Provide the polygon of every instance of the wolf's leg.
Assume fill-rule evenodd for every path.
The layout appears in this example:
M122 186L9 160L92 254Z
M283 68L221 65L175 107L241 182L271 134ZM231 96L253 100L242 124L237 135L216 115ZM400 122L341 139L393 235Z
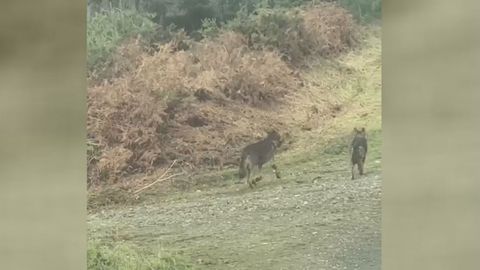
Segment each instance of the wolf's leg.
M352 173L351 179L354 180L354 170L355 164L352 164L351 175Z
M272 164L273 173L274 173L277 179L281 179L280 174L280 173L277 166L275 165L277 164Z
M249 186L249 187L253 189L253 186L251 182L251 178L252 174L251 176L252 172L250 166L247 166L247 183Z
M365 168L364 163L365 165L366 154L363 158L362 163L362 174L365 174Z
M247 181L248 184L251 189L255 188L254 187L250 179L250 177Z
M359 161L358 166L360 176L361 175L363 175L363 163L364 165L363 161Z
M255 177L253 181L253 183L256 187L257 182L261 181L263 179L262 175L258 175L260 176ZM260 174L261 172L261 168L259 167L257 168L256 169L256 174Z

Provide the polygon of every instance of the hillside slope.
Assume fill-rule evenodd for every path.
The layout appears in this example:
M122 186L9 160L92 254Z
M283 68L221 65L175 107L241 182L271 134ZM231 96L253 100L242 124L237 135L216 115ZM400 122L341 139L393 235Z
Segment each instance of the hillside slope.
M318 62L304 74L305 86L289 97L290 102L275 113L292 128L293 143L275 158L283 178L275 181L267 166L264 171L265 180L259 183L258 188L252 191L244 184L236 184L236 168L228 168L222 171L192 176L197 184L188 187L187 191L165 192L165 187L155 186L143 195L139 204L100 208L88 216L89 239L112 244L129 243L151 250L166 249L188 259L199 269L380 269L381 243L381 115L381 60L380 29L370 28L363 37L362 46L332 62ZM366 164L367 175L355 180L350 180L348 148L351 132L354 126L366 126L369 142L369 151ZM172 180L173 186L184 181L180 177Z

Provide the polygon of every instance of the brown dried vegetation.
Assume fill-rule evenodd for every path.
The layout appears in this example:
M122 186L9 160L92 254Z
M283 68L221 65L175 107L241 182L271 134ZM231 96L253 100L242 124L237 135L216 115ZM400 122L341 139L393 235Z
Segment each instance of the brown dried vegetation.
M243 35L229 31L221 33L218 37L197 42L189 41L188 49L179 46L175 41L159 46L155 52L145 48L140 42L133 40L120 47L118 53L119 57L113 72L115 78L107 82L92 81L88 91L87 129L90 143L97 150L89 152L88 167L89 184L114 183L119 179L135 173L147 173L159 167L170 164L172 160L178 160L180 165L201 166L220 166L238 163L238 150L251 140L264 136L264 131L271 128L288 131L287 123L279 118L277 113L287 101L284 97L299 89L301 81L297 72L285 62L276 50L250 49ZM330 9L311 9L304 13L306 31L317 38L314 46L336 54L351 46L350 33L353 23L349 14L336 6Z

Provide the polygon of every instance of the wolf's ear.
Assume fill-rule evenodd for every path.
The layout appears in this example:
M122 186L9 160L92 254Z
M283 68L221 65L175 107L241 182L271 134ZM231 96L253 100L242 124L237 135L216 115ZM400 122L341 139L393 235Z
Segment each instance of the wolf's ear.
M363 126L361 130L364 134L365 132L365 128Z
M278 132L273 128L271 128L267 130L267 134L271 135L278 134Z
M357 128L355 126L354 128L354 132L357 133L359 132Z

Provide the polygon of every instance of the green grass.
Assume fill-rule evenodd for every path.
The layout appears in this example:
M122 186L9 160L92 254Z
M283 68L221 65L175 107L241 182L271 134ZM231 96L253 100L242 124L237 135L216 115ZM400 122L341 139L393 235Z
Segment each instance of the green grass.
M150 250L145 250L131 244L120 243L115 245L102 244L98 242L91 242L88 244L87 255L87 269L92 270L183 270L192 269L191 265L187 263L185 259L165 253L160 250L153 252Z
M350 11L354 15L359 19L363 21L369 22L373 20L381 18L381 0L339 0L339 3Z
M279 162L277 163L282 174L286 176L284 180L288 182L290 181L303 182L320 178L324 180L334 180L349 179L351 170L349 146L351 138L350 133L346 135L317 144L302 152L294 155L289 155L286 153L278 158ZM367 159L365 167L367 172L373 172L377 173L381 171L381 129L369 130L368 137L368 150Z
M333 63L319 61L305 76L307 81L317 84L323 89L329 89L328 95L332 95L338 104L341 104L341 111L337 117L322 121L322 127L300 135L293 148L279 157L280 161L285 166L298 166L305 162L314 161L319 164L324 159L342 162L342 167L349 168L349 147L353 134L353 127L366 127L369 146L369 151L367 159L375 160L380 159L381 135L381 50L380 29L372 26L363 33L361 47L342 56ZM314 88L310 90L310 101L320 104L325 97L322 91Z

